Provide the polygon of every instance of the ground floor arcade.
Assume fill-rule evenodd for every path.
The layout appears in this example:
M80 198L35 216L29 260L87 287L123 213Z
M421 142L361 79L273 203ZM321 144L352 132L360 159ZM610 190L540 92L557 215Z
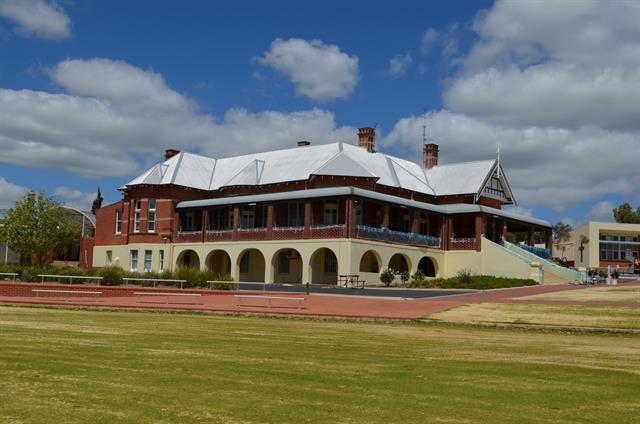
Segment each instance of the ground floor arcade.
M323 240L300 240L295 243L288 241L173 244L133 244L122 246L96 246L94 252L94 267L117 265L129 270L141 272L189 267L213 272L217 277L231 277L235 281L250 282L335 284L340 275L358 275L369 284L378 284L381 271L388 268L401 272L406 271L413 274L420 269L426 277L451 277L463 268L477 274L485 273L488 260L489 245L481 252L473 250L445 251L438 249L355 239ZM510 259L508 253L506 258L489 260L509 271L509 267L503 262ZM527 278L530 273L526 270L518 270L520 277ZM483 237L483 243L493 244Z

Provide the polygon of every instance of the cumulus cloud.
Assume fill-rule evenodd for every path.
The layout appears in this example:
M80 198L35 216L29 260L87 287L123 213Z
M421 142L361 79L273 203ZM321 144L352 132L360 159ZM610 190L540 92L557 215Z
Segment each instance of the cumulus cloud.
M71 36L70 20L65 11L53 2L46 2L42 0L0 0L0 16L10 21L15 24L13 31L17 34L23 36L31 36L46 39L64 39Z
M96 192L85 192L65 186L60 186L55 189L53 194L64 205L85 211L90 211L93 201L96 196Z
M600 201L593 205L585 216L584 218L584 222L592 221L607 222L614 222L613 209L618 205L614 205L612 201Z
M292 38L288 40L277 39L272 42L269 50L259 57L255 58L258 63L272 68L287 76L295 86L297 94L305 96L318 101L329 101L349 97L354 90L358 80L358 58L344 53L336 45L326 44L319 40L306 41L302 39Z
M619 1L614 8L605 2L587 1L559 3L551 1L499 1L476 21L474 26L479 38L465 59L462 74L454 80L444 95L445 105L451 109L503 124L576 127L584 125L596 125L611 129L640 129L640 124L632 110L640 97L640 26L636 25L640 17L640 3L631 1Z
M334 114L325 110L315 109L307 111L286 113L274 111L252 113L244 109L229 109L213 129L212 139L219 140L219 144L210 143L203 146L203 151L212 156L216 157L247 152L264 151L273 149L294 147L296 141L303 140L309 140L316 144L321 144L339 141L351 141L356 139L356 129L348 126L337 127Z
M5 209L12 208L17 200L23 197L29 190L27 187L25 187L11 183L4 178L0 176L0 209Z
M390 59L388 72L392 77L396 78L406 73L413 61L410 52L406 52L405 54L399 54Z
M231 109L219 119L199 111L193 101L168 87L160 74L133 66L124 62L101 59L86 60L66 60L51 68L50 76L66 93L55 94L41 91L0 89L0 148L3 152L0 161L31 167L62 169L84 176L113 176L134 174L149 163L160 159L163 149L171 147L218 156L235 155L255 151L256 147L265 150L292 146L297 139L311 139L314 143L352 139L356 131L349 127L337 127L332 113L317 109L291 113L269 112L253 113L243 109Z
M605 195L616 194L633 198L640 183L637 165L640 161L640 122L635 111L640 100L640 8L639 2L619 1L614 9L606 3L586 0L580 2L498 1L488 10L480 14L474 23L477 39L465 56L459 57L460 71L448 80L443 96L446 108L429 114L429 135L439 143L442 162L493 158L499 144L503 162L520 205L548 205L559 211L586 201L596 202ZM416 141L420 139L422 118L410 116L400 120L382 142L388 146L396 146L406 155L417 159L421 156Z
M640 184L640 175L637 171L640 155L637 136L631 133L610 131L596 127L587 127L577 130L547 127L519 127L501 126L467 115L444 110L428 114L427 125L429 134L440 146L440 163L447 163L496 158L496 147L500 147L501 161L520 205L547 204L559 211L570 205L587 200L593 200L610 193L632 195ZM383 146L394 146L407 157L419 161L421 156L420 147L417 141L421 139L423 119L420 115L400 119L382 141ZM611 152L623 152L618 155Z

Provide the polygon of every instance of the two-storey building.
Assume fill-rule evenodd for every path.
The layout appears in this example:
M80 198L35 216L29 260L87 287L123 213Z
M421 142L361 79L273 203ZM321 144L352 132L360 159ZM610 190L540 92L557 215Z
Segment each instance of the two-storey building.
M118 265L128 270L159 271L184 266L211 270L220 275L229 275L238 281L335 283L339 275L357 274L370 283L377 282L384 267L413 273L420 268L427 276L447 277L464 268L479 274L529 276L529 268L513 262L513 255L494 252L507 232L519 232L532 247L538 232L551 247L551 227L548 222L502 210L503 206L516 203L512 191L498 160L438 165L438 145L426 143L420 164L375 151L375 132L373 128L361 128L357 145L339 143L315 145L303 140L294 148L223 158L212 158L171 149L166 151L165 159L121 188L122 200L98 210L93 266Z

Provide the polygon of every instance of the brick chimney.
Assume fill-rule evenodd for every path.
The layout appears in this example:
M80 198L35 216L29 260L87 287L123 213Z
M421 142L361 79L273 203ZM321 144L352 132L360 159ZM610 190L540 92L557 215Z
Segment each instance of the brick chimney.
M297 142L297 147L305 147L311 145L311 142L306 140L302 140Z
M166 149L165 152L165 160L167 160L176 155L180 153L180 150L172 149Z
M375 152L375 128L367 127L359 128L358 135L358 145L361 147L366 148L368 152L373 153Z
M427 169L430 169L438 165L438 158L439 146L436 144L430 143L424 145L423 152L424 167Z

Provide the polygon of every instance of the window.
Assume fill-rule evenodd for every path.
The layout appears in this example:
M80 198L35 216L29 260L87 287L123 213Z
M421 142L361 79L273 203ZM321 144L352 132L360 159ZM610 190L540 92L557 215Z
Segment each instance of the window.
M133 272L137 272L138 266L138 251L136 250L131 250L130 253L130 270Z
M325 202L324 207L324 225L338 225L338 206L337 202Z
M243 208L241 212L241 223L240 228L254 228L255 226L255 210L252 208Z
M194 219L194 213L192 212L186 212L181 214L181 231L193 231L195 230Z
M210 211L210 229L219 231L224 230L229 230L232 226L232 221L233 217L228 208L217 208Z
M361 225L363 224L362 211L362 205L363 204L359 203L355 205L356 219L356 225Z
M116 215L115 228L115 232L116 234L120 234L122 230L122 210L120 209L116 209Z
M154 199L149 199L148 204L147 232L155 232L156 216L156 200Z
M144 257L144 272L151 272L152 266L152 251L150 250L145 250Z
M245 252L242 257L240 263L240 271L241 273L245 273L249 272L249 260L250 254L249 252Z
M164 271L164 250L160 249L162 250L159 250L159 270L160 272Z
M403 209L403 231L406 232L410 232L411 228L410 212L409 209Z
M304 203L300 202L293 203L288 203L287 227L304 227L304 211L305 207Z
M428 235L428 220L427 216L424 212L420 212L419 225L419 230L420 234Z
M140 228L141 210L141 200L137 200L135 204L134 221L134 232L140 232Z
M106 251L106 264L107 266L111 266L113 263L112 255L112 251L111 250L107 250L109 251Z

